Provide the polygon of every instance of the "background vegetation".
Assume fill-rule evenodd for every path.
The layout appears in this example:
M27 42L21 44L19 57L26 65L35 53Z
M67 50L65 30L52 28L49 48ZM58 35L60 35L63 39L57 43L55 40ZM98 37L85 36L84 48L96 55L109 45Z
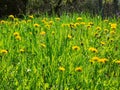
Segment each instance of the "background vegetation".
M119 9L117 0L38 0L23 0L13 0L2 0L0 3L0 11L1 17L6 15L6 19L1 18L0 23L0 90L120 90L120 28L120 20L115 18L102 18L105 16L109 16L118 15ZM15 17L23 14L24 15L23 19ZM41 15L40 17L36 17L37 15ZM74 14L68 14L72 12ZM30 13L32 15L26 15ZM92 14L95 17L91 17Z
M117 21L114 19L108 19L102 20L101 17L97 17L91 18L90 14L85 14L77 15L75 14L72 16L64 14L60 18L54 17L43 16L36 18L33 16L29 16L21 20L21 19L16 18L11 14L7 20L1 20L0 23L0 90L119 90L120 88L120 33L119 20Z
M101 14L103 16L112 16L116 14L116 12L118 16L119 10L119 3L120 1L118 0L13 0L15 1L11 0L1 0L0 3L0 15L3 16L12 14L16 15L27 14L43 14L48 13L49 15L56 14L60 16L61 14L65 12L70 13L68 12L72 13L75 12L79 13L84 12L88 12L95 15L96 14Z

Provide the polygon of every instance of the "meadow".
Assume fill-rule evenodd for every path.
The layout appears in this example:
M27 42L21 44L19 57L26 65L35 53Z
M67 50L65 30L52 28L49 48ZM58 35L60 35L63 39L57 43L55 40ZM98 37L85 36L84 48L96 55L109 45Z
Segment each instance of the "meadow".
M111 20L110 18L102 20L101 17L95 16L97 17L92 17L88 14L76 14L74 15L64 15L60 17L51 17L47 16L35 17L33 15L27 16L23 19L16 18L12 15L8 16L8 18L4 20L0 20L0 90L119 90L120 88L120 26L120 21L113 18Z

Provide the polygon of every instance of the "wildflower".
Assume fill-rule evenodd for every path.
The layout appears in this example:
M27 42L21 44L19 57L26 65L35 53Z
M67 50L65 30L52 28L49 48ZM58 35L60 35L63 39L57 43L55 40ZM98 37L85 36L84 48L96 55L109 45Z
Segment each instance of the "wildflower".
M96 37L99 35L98 32L95 32L94 35Z
M14 19L14 15L9 15L8 17L12 19Z
M87 24L84 22L79 23L82 25L83 25Z
M75 67L75 71L81 72L82 70L82 68L81 67L77 67L76 69Z
M31 70L32 69L27 69L26 73L27 72L30 72Z
M111 25L111 29L116 29L117 25L116 23L112 23L114 24L109 24Z
M89 50L90 51L97 53L98 53L98 50L96 48L90 47Z
M73 46L72 49L75 50L80 50L80 47L78 46Z
M106 32L110 31L108 29L104 29L104 32L108 33Z
M51 26L54 22L53 21L49 21L49 23Z
M88 23L87 28L90 28L92 26L89 24Z
M19 36L19 32L14 32L13 35L15 36Z
M47 33L45 31L41 31L40 34L41 35L45 35Z
M44 48L46 48L46 45L42 43L41 42L41 46Z
M82 18L80 17L78 17L77 20L78 21L82 20Z
M52 35L56 34L55 33L55 31L52 31Z
M60 72L61 71L65 71L65 68L63 67L59 67Z
M105 18L104 22L108 22L107 18L106 20Z
M85 44L82 42L80 42L80 45L83 46Z
M34 17L35 16L32 15L28 16L30 19L33 19Z
M17 36L16 37L17 40L21 40L21 36L19 35Z
M14 18L14 21L18 21L19 19L18 18Z
M20 51L22 54L25 50L24 49L20 49Z
M48 24L45 25L49 30L51 26Z
M98 60L98 62L103 63L107 62L108 60L106 58L102 58Z
M37 24L34 24L34 27L39 27L41 25Z
M43 20L47 21L49 19L47 18L43 18Z
M46 23L46 21L45 20L41 20L42 23Z
M115 34L115 32L113 29L111 32L110 30L110 34L113 34L111 35Z
M64 27L66 26L70 27L70 24L63 24L60 26Z
M115 61L115 63L120 64L120 60L116 60L118 61Z
M101 41L101 43L100 41L101 45L105 45L105 42Z
M112 42L115 40L112 38L110 38L109 41Z
M32 21L31 20L27 20L28 23Z
M101 30L101 27L97 26L99 27L96 27L96 30Z
M26 20L23 20L20 22L25 24L26 22Z
M61 19L59 18L55 18L55 20L59 21Z
M7 54L8 52L8 51L4 49L0 51L0 53Z
M28 33L32 35L32 32L30 32Z
M96 57L96 56L92 58L92 60L97 61L99 60L99 57Z
M93 22L89 22L88 25L92 25L91 26L95 24Z
M92 63L94 63L94 62L99 60L99 57L95 57L97 56L94 57L90 60L88 60Z
M74 23L70 23L69 26L71 28L76 28L76 27Z
M76 23L73 25L78 26L80 25L80 23Z
M68 35L68 39L71 39L73 37L70 35Z
M17 22L13 25L17 27L19 24L18 22Z
M1 24L5 24L7 22L5 20L1 20L0 22Z

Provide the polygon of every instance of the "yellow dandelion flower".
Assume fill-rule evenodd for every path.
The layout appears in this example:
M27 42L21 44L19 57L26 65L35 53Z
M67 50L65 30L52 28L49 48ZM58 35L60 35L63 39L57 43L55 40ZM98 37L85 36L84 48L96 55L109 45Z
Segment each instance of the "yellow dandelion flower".
M70 23L69 26L71 28L76 28L76 25L74 23Z
M111 29L116 29L117 25L116 23L112 23L114 24L109 24L111 25Z
M73 25L78 26L80 25L80 23L76 23Z
M49 19L47 18L43 18L43 20L47 21Z
M45 25L49 30L51 26L48 24Z
M9 15L8 17L12 19L16 18L13 16L15 15Z
M84 22L79 23L82 25L83 25L87 24Z
M89 24L88 23L87 28L90 28L92 26Z
M99 60L99 57L96 56L92 58L92 60L97 61Z
M90 60L88 60L92 63L94 63L94 62L99 60L99 57L95 57L97 56L94 57Z
M80 17L78 17L77 20L78 21L82 20L82 18Z
M27 16L31 19L33 19L35 17L32 15Z
M18 18L14 18L14 21L19 21L19 19Z
M82 68L81 67L77 67L76 66L75 71L81 72L82 70Z
M17 36L16 37L17 40L21 40L21 36L19 35Z
M70 27L70 24L63 24L60 26L65 27L67 26Z
M55 18L56 21L59 21L61 19L59 18Z
M45 31L41 31L40 34L41 35L45 35L47 33Z
M108 33L106 32L110 31L108 29L104 29L104 32Z
M42 43L41 42L41 46L44 48L46 48L46 45Z
M112 35L116 33L113 29L111 32L110 30L110 34L112 34Z
M115 40L112 38L110 38L109 41L112 42Z
M46 23L46 20L42 19L44 20L41 20L42 23Z
M101 41L100 43L101 45L105 45L105 42Z
M107 18L106 20L105 18L104 22L108 22Z
M56 34L55 33L55 31L52 31L52 35Z
M98 53L98 50L96 48L92 47L90 47L89 50L90 51L97 53Z
M96 37L99 35L98 32L95 32L94 35Z
M7 22L5 20L1 20L0 22L1 24L5 24Z
M116 60L118 61L115 61L115 63L120 64L120 60Z
M22 53L26 51L24 49L20 49L21 54Z
M78 46L73 46L72 49L75 50L80 50L80 47Z
M104 63L108 61L108 59L104 58L102 58L98 60L98 62L103 63Z
M61 71L65 71L65 68L63 67L59 67L60 72Z
M4 49L0 51L1 53L6 54L8 53L8 51Z
M101 27L97 26L99 27L96 27L96 30L101 30Z
M93 22L89 22L88 25L92 25L91 26L95 24Z
M70 35L68 35L68 39L72 39L72 36Z
M49 23L51 26L54 22L53 21L49 21Z
M35 25L34 23L34 27L39 27L40 25L36 23Z
M14 32L13 35L15 36L19 36L19 32Z
M32 35L32 32L29 32L30 35Z
M27 20L28 23L32 21L31 20Z

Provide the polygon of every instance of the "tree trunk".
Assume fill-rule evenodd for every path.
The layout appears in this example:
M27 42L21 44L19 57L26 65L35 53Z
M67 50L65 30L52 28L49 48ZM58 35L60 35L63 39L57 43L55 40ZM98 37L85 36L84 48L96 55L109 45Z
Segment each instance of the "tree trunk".
M113 0L114 12L115 16L118 11L118 0Z
M102 17L103 18L104 18L103 11L103 0L99 0L99 13Z

